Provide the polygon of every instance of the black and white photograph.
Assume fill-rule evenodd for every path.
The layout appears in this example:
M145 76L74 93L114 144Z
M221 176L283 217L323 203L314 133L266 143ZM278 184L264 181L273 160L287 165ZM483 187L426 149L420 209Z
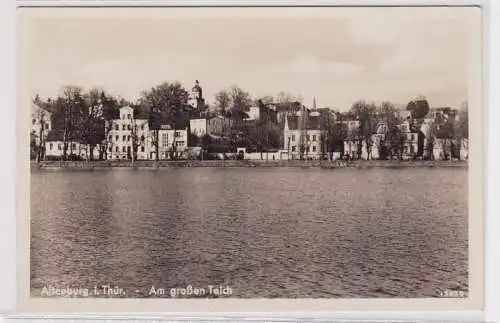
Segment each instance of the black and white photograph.
M20 83L24 114L25 156L30 159L25 226L28 233L29 297L39 299L389 299L443 299L466 300L471 297L473 281L481 281L480 273L470 271L482 251L477 232L483 216L470 194L481 200L480 190L470 189L481 184L479 128L470 121L481 119L480 83L470 73L481 68L480 27L481 11L476 7L306 7L298 8L157 8L148 11L135 8L19 8ZM476 295L482 286L474 285Z

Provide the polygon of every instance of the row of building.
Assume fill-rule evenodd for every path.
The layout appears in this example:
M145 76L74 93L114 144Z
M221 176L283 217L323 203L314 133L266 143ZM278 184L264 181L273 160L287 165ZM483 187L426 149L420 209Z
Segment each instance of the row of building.
M245 111L243 123L259 127L257 121L264 119L268 122L279 125L279 144L265 151L256 151L248 146L229 147L225 152L226 156L237 154L246 159L271 159L275 160L328 158L333 159L348 158L375 159L386 158L383 147L387 144L388 130L384 122L379 122L370 140L354 136L361 123L354 117L342 117L328 109L307 108L297 103L290 104L260 104ZM229 138L234 127L235 119L223 113L216 115L200 117L200 113L181 126L161 125L157 138L150 129L148 117L140 114L127 105L119 109L117 118L106 122L106 139L94 147L91 153L88 145L76 141L66 143L68 155L76 156L83 159L132 159L132 147L136 147L135 159L142 160L198 158L203 149L202 138L209 137L213 143ZM455 158L468 159L468 139L455 140L446 138L437 138L431 130L438 114L447 114L439 109L432 109L416 129L409 115L400 116L403 121L398 127L400 134L400 157L404 159L421 158L446 159ZM35 146L43 146L45 158L61 158L64 154L65 144L61 137L52 131L50 113L33 116L32 125ZM328 129L324 122L325 116L337 125L345 126L347 136L334 148L325 143ZM204 101L201 88L197 81L190 98L191 104L196 109ZM409 113L401 109L400 114ZM159 144L156 148L156 138Z
M291 159L318 159L327 157L333 159L346 158L377 159L381 158L381 147L387 135L386 125L382 123L378 125L377 130L372 136L371 145L367 146L367 141L354 138L344 138L340 149L333 151L325 151L325 130L320 123L318 116L309 116L301 127L301 116L296 113L286 114L282 129L282 141L279 148L264 153L248 151L248 147L238 147L235 153L242 152L247 159L272 159L276 160ZM109 128L105 142L96 146L91 155L88 145L77 142L67 142L67 154L78 156L83 159L88 159L92 154L94 159L106 158L111 159L131 159L133 139L137 148L136 156L137 160L155 160L157 151L152 133L149 128L148 119L134 119L134 111L130 106L120 107L120 118L111 121L107 124ZM168 125L163 125L158 132L158 159L189 158L199 153L201 148L198 141L193 143L188 142L190 137L202 138L206 136L217 139L222 137L231 130L231 120L224 116L215 116L211 118L201 118L189 120L189 126L178 129L173 129ZM403 140L401 144L403 159L409 159L419 155L426 159L431 152L428 148L428 130L432 125L432 119L426 119L418 131L412 130L410 121L406 120L399 126ZM45 155L50 158L63 157L64 143L62 139L51 135L50 118L47 117L44 132ZM432 138L433 142L432 153L435 159L448 159L446 152L451 152L454 141L440 138ZM468 159L468 139L462 139L459 144L459 155L455 158ZM345 124L351 134L359 125L359 121L355 120L340 121ZM35 133L40 131L40 123L35 121L32 128ZM255 118L259 118L258 113L254 113ZM229 156L232 151L227 151Z

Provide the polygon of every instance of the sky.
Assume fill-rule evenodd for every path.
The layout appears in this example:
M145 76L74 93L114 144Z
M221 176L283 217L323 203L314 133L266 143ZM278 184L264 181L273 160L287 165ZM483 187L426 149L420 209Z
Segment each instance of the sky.
M142 91L164 81L179 81L189 90L198 79L207 101L213 104L215 92L236 84L256 98L284 91L302 98L305 105L310 106L315 96L318 107L332 107L345 112L358 99L377 103L386 100L402 105L419 95L426 96L432 106L458 106L468 97L470 29L468 23L475 16L475 8L322 8L318 9L296 8L255 9L241 8L167 8L137 11L137 9L57 9L50 9L21 9L20 40L21 62L28 74L23 84L31 95L39 94L43 98L56 96L63 85L77 85L85 88L100 87L131 101L137 99Z

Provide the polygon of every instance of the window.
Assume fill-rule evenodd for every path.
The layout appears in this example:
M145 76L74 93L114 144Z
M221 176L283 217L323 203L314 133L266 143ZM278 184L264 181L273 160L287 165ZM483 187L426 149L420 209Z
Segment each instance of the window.
M307 141L310 141L310 135L307 135Z
M290 140L295 141L295 135L292 135L292 139Z
M124 145L122 148L122 152L126 152L126 148Z
M117 123L115 126L115 130L118 131L119 130L119 126Z
M414 153L414 147L412 144L410 147L410 153Z
M141 146L141 152L145 152L145 147L143 146Z
M174 133L174 137L180 137L180 133L181 132L177 131Z
M144 130L144 126L145 127L143 123L141 126L141 130Z
M112 147L109 147L109 151L111 154L112 151Z
M141 137L141 142L144 142L145 138L143 134Z
M123 135L122 139L125 143L126 139L126 135Z
M58 146L58 150L62 150L61 144L59 142Z
M115 159L119 159L119 156L116 156Z
M415 136L413 133L411 136L411 140L415 140Z
M166 133L162 133L162 147L165 148L167 147L167 135Z
M315 152L316 152L316 146L312 146L312 151Z
M128 124L127 128L128 130L132 130L132 128L130 124Z
M115 148L115 152L119 152L119 148L117 145Z
M131 114L128 114L127 117L127 119L131 119Z
M122 130L126 130L126 126L124 123L122 126Z
M32 119L32 124L33 126L36 122L36 119Z
M127 137L127 141L130 141L131 137L129 134Z
M112 141L112 136L110 135L108 139L110 141Z
M176 146L184 146L184 141L177 141L176 144Z
M53 145L51 142L49 145L49 149L52 150L53 149Z
M292 146L291 149L292 147L292 152L295 152L296 150L296 146Z
M312 141L316 141L316 135L313 135L312 139L313 137Z
M72 145L72 149L75 150L76 150L76 145L74 142Z
M118 143L119 140L119 136L117 135L116 134L115 138Z

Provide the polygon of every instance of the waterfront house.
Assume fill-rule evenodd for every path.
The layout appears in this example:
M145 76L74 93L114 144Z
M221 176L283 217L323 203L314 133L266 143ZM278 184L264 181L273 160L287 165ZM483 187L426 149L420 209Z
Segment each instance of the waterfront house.
M188 134L186 128L178 128L174 129L169 125L162 125L158 131L159 155L158 159L178 159L187 157L188 149ZM150 159L156 159L156 151L152 150L150 153Z
M68 140L66 143L66 158L70 160L87 160L91 158L91 155L93 160L98 160L101 147L100 145L93 146L93 154L90 153L90 145L83 143L78 140ZM45 153L46 159L51 160L62 160L64 157L65 142L63 133L59 131L52 130L47 136L44 142L45 148Z
M425 136L423 132L419 129L414 128L410 121L406 120L399 127L400 132L401 136L402 156L403 159L413 159L419 156L423 156L424 150L424 144Z
M137 148L137 159L146 160L152 148L152 142L149 130L148 117L147 115L139 113L129 106L124 106L119 109L119 118L109 121L106 126L108 128L106 141L107 147L107 159L132 159L132 149L133 143Z
M366 142L367 141L363 141L362 150L363 148L362 155L362 159L373 159L377 160L382 158L385 159L384 152L386 145L386 141L388 130L387 125L383 122L379 122L376 131L371 137L369 148Z
M317 117L308 117L293 115L287 117L286 115L284 129L284 150L288 152L288 159L319 159L322 155L322 141L324 130L322 129L320 119Z
M62 159L64 155L64 141L61 139L57 139L51 138L47 140L46 139L45 144L46 148L45 149L46 158L50 160L53 159ZM86 151L87 149L86 145L71 141L67 143L67 157L70 159L75 159L75 157L85 159L86 155Z

